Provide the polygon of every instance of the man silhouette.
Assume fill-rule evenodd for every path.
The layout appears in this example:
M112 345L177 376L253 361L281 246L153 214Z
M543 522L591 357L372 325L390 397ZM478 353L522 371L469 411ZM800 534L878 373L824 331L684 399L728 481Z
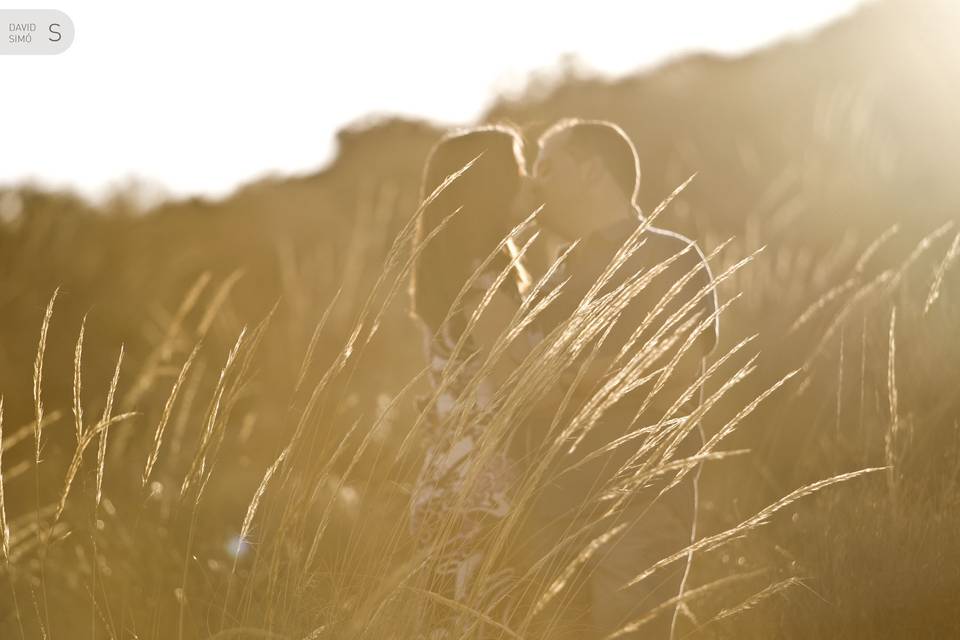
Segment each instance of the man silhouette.
M566 259L560 279L568 278L559 296L540 317L541 326L548 331L569 317L623 245L645 220L635 202L639 181L638 155L622 129L606 121L563 120L541 135L531 183L538 204L544 204L537 220L545 236L554 236L556 249L564 243L578 242ZM652 503L648 492L639 496L618 516L627 529L596 552L583 583L574 587L575 598L588 603L587 625L598 638L622 627L680 592L688 568L680 561L627 590L621 587L654 563L689 544L695 519L695 474L688 474L687 479ZM674 287L674 298L658 313L659 320L634 343L638 346L687 301L696 301L685 316L687 332L716 311L717 301L712 274L695 242L679 234L650 226L640 236L641 245L601 290L601 294L671 258L673 262L653 279L623 310L588 371L604 372L648 315ZM533 508L534 537L548 550L561 535L582 529L585 520L596 519L596 490L635 452L642 438L558 476L542 493ZM703 357L713 349L718 339L718 321L713 320L676 364L668 382L637 420L637 412L650 390L650 384L630 393L609 409L579 447L584 453L594 451L642 425L655 424L677 397L697 379ZM531 457L544 438L556 404L535 413L519 439L517 455ZM637 631L645 637L666 637L673 624L669 611ZM698 428L682 443L674 458L695 453L702 438ZM691 271L694 275L676 292L675 284ZM598 379L582 381L577 388L589 390ZM667 354L655 364L661 366L670 360Z

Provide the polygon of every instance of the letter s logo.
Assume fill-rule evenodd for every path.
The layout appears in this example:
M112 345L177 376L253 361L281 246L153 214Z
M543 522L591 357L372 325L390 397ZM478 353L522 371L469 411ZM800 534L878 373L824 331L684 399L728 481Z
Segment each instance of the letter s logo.
M56 35L56 38L50 37L47 39L52 42L57 42L61 40L62 36L60 32L54 29L54 27L58 27L62 26L58 23L52 23L49 27L50 33Z

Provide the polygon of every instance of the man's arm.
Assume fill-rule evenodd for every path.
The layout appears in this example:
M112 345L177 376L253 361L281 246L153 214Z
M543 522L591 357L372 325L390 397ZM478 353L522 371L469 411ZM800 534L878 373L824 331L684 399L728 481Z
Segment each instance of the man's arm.
M676 330L689 319L691 324L668 352L656 360L642 375L646 375L670 363L690 333L717 311L717 297L713 278L705 259L696 244L688 240L688 248L665 271L654 278L624 309L601 348L592 358L578 385L577 394L586 396L592 393L614 373L615 369L629 362L630 354L634 353L669 319L689 302L694 304L673 323L672 330ZM674 364L665 386L659 395L672 401L686 390L699 376L701 359L712 351L717 344L719 327L718 318L714 318ZM692 272L690 278L657 313L656 318L632 346L628 354L616 363L617 356L652 310L671 293L671 287ZM649 256L639 255L627 263L621 282L638 272L652 267ZM663 261L684 248L682 244L670 241L665 250L657 251ZM558 392L565 393L568 386L578 376L579 367L573 366L565 375L566 384ZM669 338L671 329L661 339Z

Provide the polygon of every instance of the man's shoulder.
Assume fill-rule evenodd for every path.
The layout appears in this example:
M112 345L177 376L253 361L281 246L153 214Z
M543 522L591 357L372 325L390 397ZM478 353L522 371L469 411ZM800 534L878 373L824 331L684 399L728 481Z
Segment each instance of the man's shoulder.
M644 245L649 250L670 255L678 253L689 247L691 248L690 253L702 259L703 255L695 240L679 233L668 229L652 226L648 226L644 231L641 237L644 241Z
M710 267L701 249L696 241L677 232L650 226L644 233L646 240L645 246L649 247L658 260L666 260L675 255L680 254L667 273L673 273L667 278L682 277L693 270L697 271L692 280L687 286L690 291L706 291L699 304L706 313L713 313L718 307L718 294L714 277ZM704 354L709 353L716 345L719 334L719 318L715 318L712 329L706 332L702 340Z
M641 238L642 244L631 260L635 265L648 267L671 259L670 273L684 273L699 266L707 279L712 280L712 273L701 249L696 241L677 232L662 228L650 226L643 231Z

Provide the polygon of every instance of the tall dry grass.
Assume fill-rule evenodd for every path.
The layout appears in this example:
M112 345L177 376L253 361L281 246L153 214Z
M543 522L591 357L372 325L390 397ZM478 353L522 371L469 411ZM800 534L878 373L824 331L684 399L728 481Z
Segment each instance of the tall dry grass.
M398 231L372 284L350 309L338 310L339 294L318 307L313 327L288 326L308 315L303 304L315 296L302 276L285 277L286 295L250 326L237 326L229 307L236 271L216 279L207 271L187 285L182 301L154 327L155 346L131 355L119 340L110 344L113 374L101 380L85 375L93 319L71 327L58 320L54 302L70 293L54 290L41 316L32 383L34 420L3 436L3 488L0 498L7 603L3 637L191 638L196 637L343 638L415 637L439 618L455 617L464 637L554 637L574 577L621 532L616 526L573 551L577 531L519 574L498 614L477 590L463 601L452 601L436 591L434 550L413 548L405 531L411 474L420 462L425 415L410 411L412 394L423 390L422 371L366 413L356 411L354 390L384 366L385 322L403 297L417 247L412 246L414 214ZM697 614L686 634L706 637L766 628L788 633L797 618L763 617L785 599L815 588L848 559L822 551L805 558L795 551L850 544L843 535L823 532L784 552L799 517L844 526L829 496L869 496L863 503L884 514L922 510L911 459L922 417L916 394L904 393L903 335L913 338L952 299L945 287L958 240L943 248L950 226L927 235L896 264L869 271L893 230L855 255L852 251L822 268L850 274L811 300L786 335L772 338L803 344L795 370L763 359L770 336L728 335L700 378L673 388L672 367L713 318L680 321L693 304L667 316L668 298L654 310L598 386L582 397L566 392L535 460L517 480L514 508L489 541L480 575L491 575L514 560L510 551L522 545L528 504L615 401L627 393L646 388L650 398L674 390L659 421L636 428L592 456L629 446L633 452L610 486L599 487L581 509L598 517L615 516L628 498L646 490L657 499L703 463L708 497L699 538L633 578L638 583L692 555L697 561L693 585L678 601L655 607L620 630L632 633L680 603ZM620 309L667 265L639 274L611 293L600 295L602 281L640 245L635 235L571 317L534 348L502 387L474 468L478 469L542 400L580 379ZM770 448L745 441L736 432L748 422L755 431L812 398L830 397L838 428L846 428L850 395L860 396L860 436L867 445L833 469L825 464L765 502L714 479L763 457ZM543 278L499 338L484 354L479 373L465 391L450 430L464 428L478 384L556 295ZM717 244L710 256L725 290L750 285L778 260L734 240ZM289 386L282 398L260 372L277 332L309 336L298 355L283 362ZM711 435L695 455L678 459L677 444L700 422ZM56 332L77 333L70 359L51 358L47 340ZM71 380L69 398L52 397L43 381L56 377ZM859 329L859 376L850 375L849 335ZM863 399L875 394L882 424L867 424ZM7 459L25 447L33 434L34 455L8 469ZM455 532L453 514L436 535L435 551ZM331 316L351 317L348 330L333 335ZM703 387L703 400L690 415L680 410ZM725 295L724 318L742 303L735 295ZM667 367L655 370L651 364L672 349ZM67 439L62 423L72 415L74 438ZM750 563L725 561L747 549ZM490 300L487 296L470 319L472 327ZM64 456L45 453L72 440ZM891 525L914 527L916 513ZM651 223L666 212L670 197L650 218ZM886 483L870 478L885 469Z

